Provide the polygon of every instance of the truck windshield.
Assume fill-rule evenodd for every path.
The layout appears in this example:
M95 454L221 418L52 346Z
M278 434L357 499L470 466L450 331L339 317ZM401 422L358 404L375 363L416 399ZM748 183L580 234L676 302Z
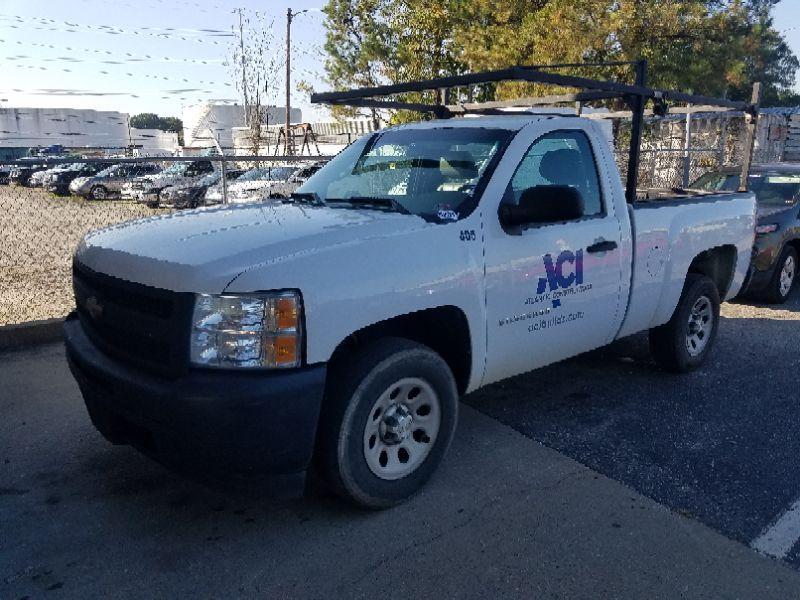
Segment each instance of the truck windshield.
M800 171L784 172L770 171L768 172L752 173L748 179L748 188L755 194L759 204L777 206L793 205L800 196ZM697 180L691 187L695 189L714 191L738 191L740 175L736 173L711 172L704 175Z
M476 127L439 127L428 129L408 129L392 130L359 139L330 162L298 189L297 195L311 197L334 206L355 206L411 213L432 221L458 220L472 211L496 157L512 136L513 131Z

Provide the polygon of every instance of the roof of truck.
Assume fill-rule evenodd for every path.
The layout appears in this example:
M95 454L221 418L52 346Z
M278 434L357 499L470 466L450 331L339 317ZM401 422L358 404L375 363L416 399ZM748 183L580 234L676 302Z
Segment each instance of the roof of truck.
M572 115L556 114L539 114L514 112L507 115L475 116L453 119L438 119L426 121L420 121L396 126L388 129L394 129L400 127L406 129L410 128L419 129L474 127L504 129L517 131L533 122L556 118L578 118Z

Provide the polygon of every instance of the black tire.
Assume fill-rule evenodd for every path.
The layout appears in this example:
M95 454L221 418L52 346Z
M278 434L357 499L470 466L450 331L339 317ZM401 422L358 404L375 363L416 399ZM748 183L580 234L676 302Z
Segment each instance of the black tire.
M365 346L350 359L332 370L329 376L324 407L321 416L316 449L316 465L321 477L334 492L361 507L376 509L389 507L402 503L418 492L438 467L452 440L456 425L458 409L458 393L454 377L446 362L436 353L426 346L400 338L385 338ZM429 386L438 399L440 416L437 434L414 470L399 478L389 480L378 476L367 462L366 449L369 421L384 420L373 415L376 402L396 384L407 378L419 379ZM406 441L417 438L418 429L409 436L409 428ZM398 442L396 451L398 458L405 442Z
M108 199L108 190L104 186L100 185L96 185L91 188L90 193L90 197L95 200L104 200Z
M713 347L719 324L720 302L719 293L712 279L700 274L688 273L681 297L671 319L665 324L650 330L649 337L651 354L658 364L668 371L678 373L684 373L696 369L702 364ZM701 338L694 337L694 342L703 339L703 346L693 353L690 349L690 316L702 297L708 300L710 327Z
M796 279L798 260L798 256L796 250L789 246L785 246L776 264L775 270L769 285L764 295L764 299L768 302L776 304L781 304L785 303L789 296ZM785 266L790 260L792 273L789 288L784 291L782 288L781 276Z

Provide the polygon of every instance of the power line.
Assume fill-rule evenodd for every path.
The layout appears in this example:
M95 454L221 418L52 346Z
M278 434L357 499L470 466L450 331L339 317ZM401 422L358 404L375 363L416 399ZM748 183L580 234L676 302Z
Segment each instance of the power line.
M144 54L138 55L127 52L123 54L101 49L71 46L63 46L39 42L13 41L0 38L0 44L9 44L13 43L19 46L32 47L46 49L99 55L104 57L117 58L125 62L158 62L194 64L200 66L224 65L225 59L158 56L151 54ZM66 61L81 62L78 58L69 56L56 58ZM17 55L9 58L34 58L24 55Z
M104 24L90 24L67 21L60 21L43 17L14 15L4 14L0 13L0 20L13 20L19 23L30 22L35 22L44 25L67 25L68 27L101 30L108 32L125 33L134 33L134 30L128 30L115 26ZM225 30L210 28L184 28L141 26L136 29L140 31L156 32L160 31L170 35L180 33L196 35L220 35L224 37L232 37L232 32Z
M0 27L10 28L8 29L51 31L65 33L79 33L86 32L113 35L120 35L145 36L163 40L178 41L188 41L216 45L220 45L220 41L213 39L203 39L209 37L233 37L233 33L205 33L203 38L193 35L174 33L155 33L148 31L144 31L145 27L138 30L130 30L104 25L84 25L73 23L63 22L67 27L53 26L34 19L28 19L41 24L39 25L20 25L0 23ZM17 19L17 23L24 24L25 19Z

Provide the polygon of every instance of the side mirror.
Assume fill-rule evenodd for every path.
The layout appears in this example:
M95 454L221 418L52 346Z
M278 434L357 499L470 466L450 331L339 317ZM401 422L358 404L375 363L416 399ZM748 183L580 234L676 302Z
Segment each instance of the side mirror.
M502 226L510 227L534 224L547 224L574 220L582 218L584 213L584 203L579 191L574 187L562 185L541 185L524 190L517 205L509 204L501 204L499 208L499 216Z

